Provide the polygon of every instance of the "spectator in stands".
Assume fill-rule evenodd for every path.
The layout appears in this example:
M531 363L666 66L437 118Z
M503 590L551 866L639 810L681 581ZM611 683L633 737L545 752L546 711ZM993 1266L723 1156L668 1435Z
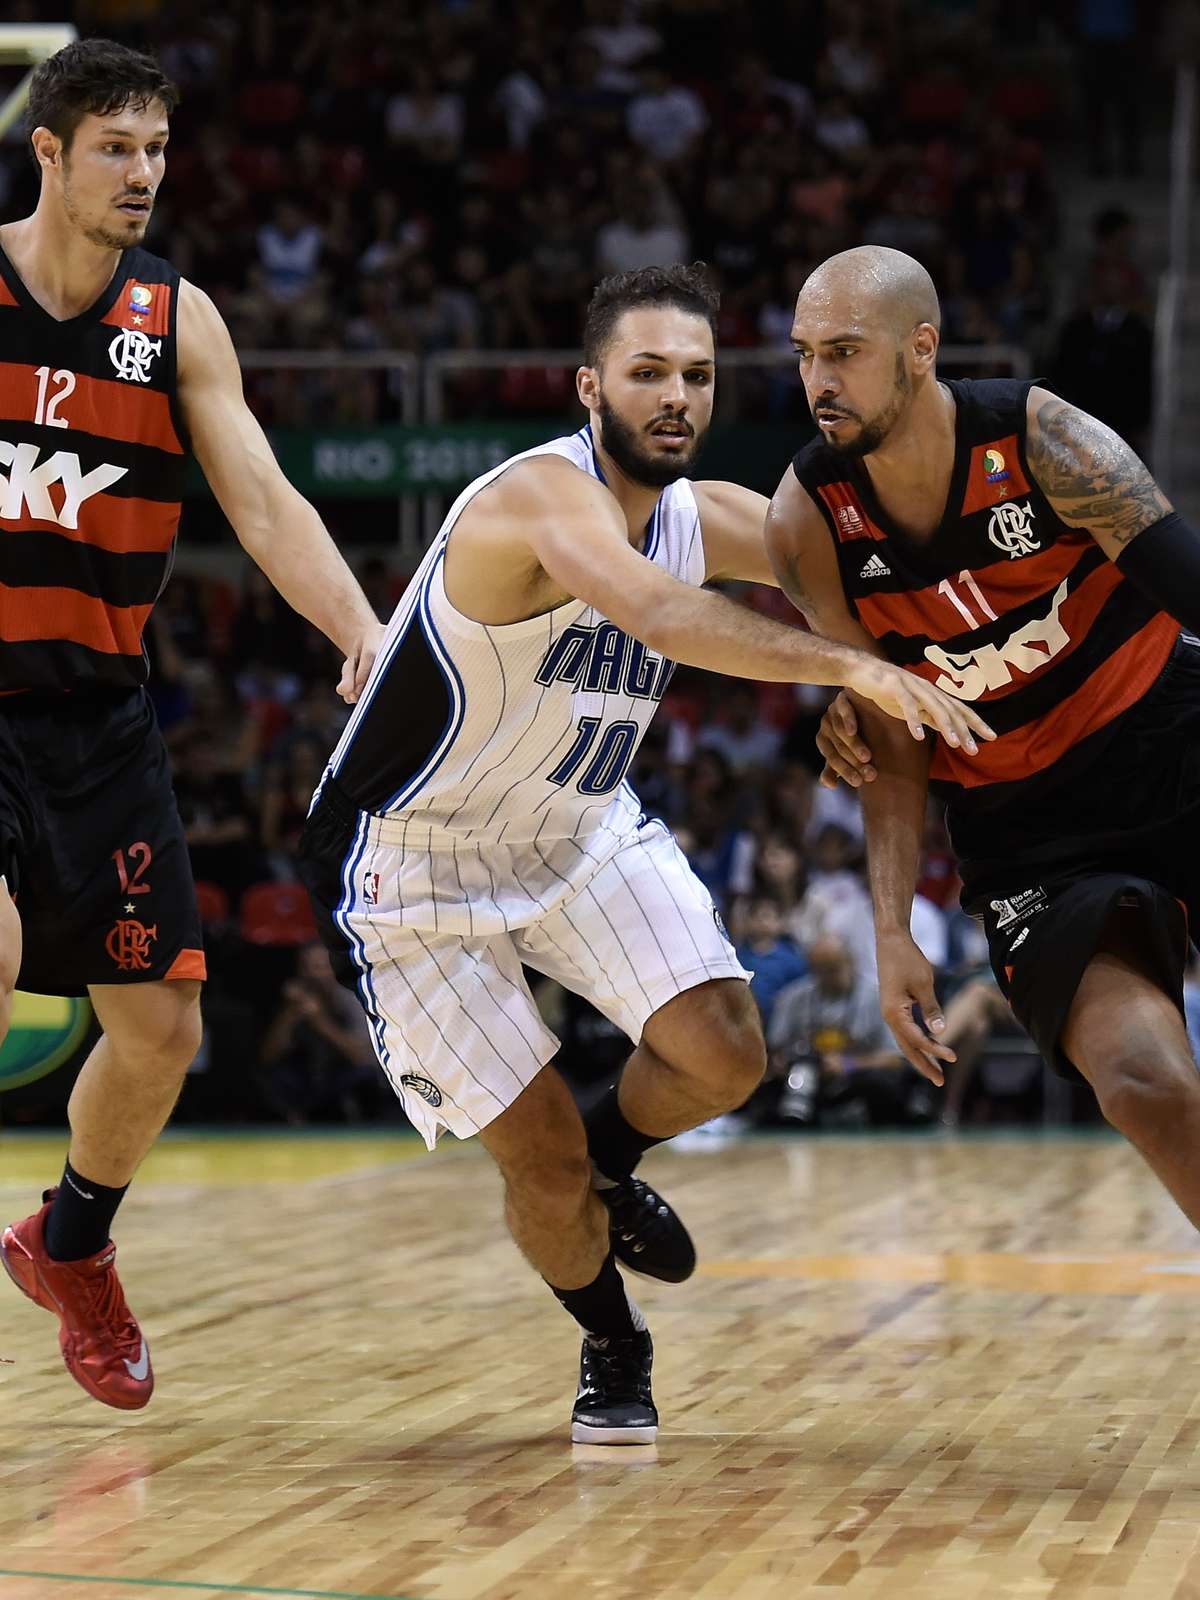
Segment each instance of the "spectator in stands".
M465 125L465 109L462 95L441 90L427 56L422 52L410 63L408 87L388 100L386 112L386 132L392 143L430 163L445 166L454 161L459 153Z
M1141 288L1131 262L1122 259L1120 244L1112 248L1110 234L1102 239L1091 265L1085 302L1061 327L1050 366L1050 380L1056 393L1113 427L1134 449L1143 453L1153 408L1153 331L1137 308Z
M702 101L694 91L673 80L664 57L657 57L644 63L640 70L640 90L630 100L626 114L627 129L632 142L657 165L679 169L694 159L698 144L708 126L709 118Z
M972 979L959 989L945 1007L945 1031L943 1037L948 1046L956 1052L957 1059L946 1069L946 1084L941 1113L942 1125L955 1128L961 1121L964 1102L976 1068L989 1040L997 1028L1007 1026L1016 1032L1015 1020L994 979L990 973Z
M778 994L767 1036L775 1080L783 1086L777 1111L783 1119L809 1125L835 1110L841 1118L865 1120L875 1127L929 1120L933 1103L925 1080L901 1057L881 1016L878 991L872 979L857 970L849 946L835 937L823 936L809 949L810 974L785 988Z
M368 1019L356 997L337 982L324 947L316 942L300 950L297 975L284 983L281 1003L266 1033L261 1050L260 1091L271 1113L295 1127L311 1120L355 1121L379 1109L383 1099L381 1080L372 1045Z
M642 168L634 185L619 197L614 218L603 226L597 235L595 268L602 276L647 266L680 264L690 254L687 233L675 219L675 208L663 186L654 176L651 169Z
M778 756L782 741L780 730L765 721L760 714L757 686L736 680L727 687L722 686L718 719L705 725L696 737L697 748L718 751L734 774L742 776L771 767Z
M758 1005L765 1029L769 1028L776 1000L781 991L807 974L808 964L800 949L784 930L782 904L773 895L759 894L751 898L746 912L744 940L736 946L738 960L752 974L751 991Z
M269 298L279 306L290 307L315 288L321 261L322 235L303 204L297 199L286 197L276 201L272 220L257 230L258 257L264 288Z

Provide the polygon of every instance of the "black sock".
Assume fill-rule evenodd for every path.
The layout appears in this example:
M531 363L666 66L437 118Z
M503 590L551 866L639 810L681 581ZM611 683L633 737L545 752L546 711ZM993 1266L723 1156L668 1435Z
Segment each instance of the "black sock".
M584 1115L589 1153L594 1164L602 1175L615 1181L630 1176L647 1149L666 1141L662 1138L641 1133L628 1122L620 1108L618 1094L621 1078L620 1074Z
M113 1219L128 1187L110 1188L83 1177L67 1161L63 1178L45 1225L45 1247L51 1259L59 1261L77 1261L96 1254L108 1243Z
M611 1251L594 1281L584 1287L572 1290L564 1290L548 1285L559 1301L587 1334L600 1338L628 1338L645 1329L645 1321L640 1311L629 1298Z

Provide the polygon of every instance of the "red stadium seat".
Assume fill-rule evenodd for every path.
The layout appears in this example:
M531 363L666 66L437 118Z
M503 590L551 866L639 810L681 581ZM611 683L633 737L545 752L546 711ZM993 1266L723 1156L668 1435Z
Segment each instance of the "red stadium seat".
M303 108L303 92L300 85L290 80L269 80L248 84L239 97L238 109L240 122L251 127L288 127L297 121Z
M990 109L992 114L1010 126L1022 129L1044 129L1058 121L1061 113L1061 99L1054 84L1038 76L1026 75L1009 78L997 84L990 97Z
M901 120L906 126L924 128L937 127L958 128L969 106L969 96L966 86L955 77L942 73L931 73L908 84L903 93L901 101Z
M318 936L310 901L304 887L298 883L269 881L253 885L246 890L242 898L240 916L241 937L250 944L280 948L298 947L307 944Z
M206 925L225 921L228 917L230 912L230 902L228 894L220 885L207 881L198 881L195 885L196 896L202 923Z

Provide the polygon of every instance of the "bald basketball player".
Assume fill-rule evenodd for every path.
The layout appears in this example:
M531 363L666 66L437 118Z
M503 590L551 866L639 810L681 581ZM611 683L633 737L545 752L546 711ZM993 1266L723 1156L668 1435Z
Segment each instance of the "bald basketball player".
M969 910L984 919L996 978L1016 1013L1058 1072L1090 1082L1105 1115L1142 1153L1191 1221L1200 1225L1200 1082L1184 1028L1181 987L1190 924L1200 926L1200 538L1170 506L1139 459L1113 431L1031 381L938 379L939 305L932 280L914 259L889 249L859 248L832 257L811 274L798 298L792 335L819 438L797 456L778 487L767 518L768 547L782 586L820 634L876 652L982 711L998 736L968 765L943 742L904 740L853 696L828 715L820 742L835 772L863 787L883 1010L907 1058L936 1083L953 1053L937 1039L944 1026L930 968L907 931L928 790L945 800Z

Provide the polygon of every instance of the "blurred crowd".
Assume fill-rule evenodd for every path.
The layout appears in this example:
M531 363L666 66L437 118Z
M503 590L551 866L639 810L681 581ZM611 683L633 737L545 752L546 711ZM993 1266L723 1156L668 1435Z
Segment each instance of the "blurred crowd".
M721 345L788 349L793 298L807 271L829 253L863 241L895 246L922 259L942 290L946 341L1031 347L1058 390L1140 443L1150 411L1150 301L1132 217L1117 205L1099 211L1067 320L1050 325L1059 217L1051 156L1083 127L1093 173L1137 174L1156 6L1125 0L923 0L783 0L734 8L723 0L438 0L397 7L378 0L277 4L224 0L8 0L5 21L62 19L155 50L184 93L149 242L216 298L241 348L411 352L575 348L587 298L598 275L638 265L705 258L722 285ZM903 1125L1037 1113L1042 1070L991 981L979 928L958 909L956 872L940 823L931 815L913 933L937 971L960 1066L937 1094L899 1057L880 1016L859 809L852 794L820 788L813 740L822 694L679 673L631 775L647 809L671 824L726 919L762 1011L772 1056L768 1081L740 1116L757 1124ZM153 683L201 893L211 971L204 1042L182 1114L316 1120L400 1116L378 1070L358 1005L335 984L295 877L295 848L312 791L344 722L331 650L251 571L242 585L177 574L152 621ZM267 425L362 424L396 419L400 395L368 372L247 377L251 401ZM517 362L489 379L462 377L450 390L450 415L553 415L571 403L567 373ZM565 1067L585 1079L618 1062L627 1043L576 998L542 985L538 998L565 1043ZM35 203L36 178L15 132L0 147L0 215ZM782 368L779 381L738 392L739 415L800 415L800 387ZM388 616L405 578L376 558L360 574L380 617ZM778 595L762 590L749 601L786 614Z
M786 0L734 8L718 0L440 0L400 7L363 0L297 5L205 0L97 0L73 7L78 22L154 48L184 92L150 242L215 296L242 347L408 351L575 347L587 296L598 275L638 265L705 258L723 286L722 345L787 347L794 293L812 264L851 243L880 242L919 256L942 288L947 342L1027 344L1044 338L1052 277L1045 268L1060 226L1047 157L1085 113L1091 156L1105 168L1139 168L1141 96L1130 75L1144 74L1151 7L1118 0L999 5L958 0ZM364 377L257 385L269 421L381 421L397 401ZM0 210L33 182L15 139L0 173ZM1136 311L1139 287L1111 274L1084 297ZM507 406L544 411L548 395L525 376L499 397ZM9 0L10 17L62 16L61 0Z

